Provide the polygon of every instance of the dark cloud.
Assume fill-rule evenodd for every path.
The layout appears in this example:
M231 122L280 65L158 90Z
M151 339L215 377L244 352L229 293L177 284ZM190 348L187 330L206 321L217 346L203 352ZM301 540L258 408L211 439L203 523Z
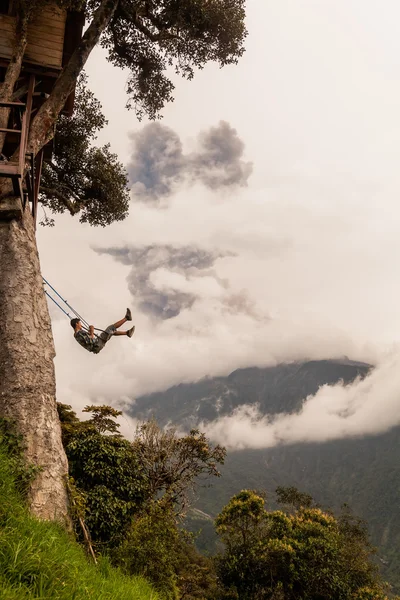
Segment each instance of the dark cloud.
M172 129L158 123L152 123L145 126L140 132L131 134L132 144L132 154L127 167L134 195L141 200L155 203L171 195L176 184L185 178L192 182L199 181L211 189L219 189L234 186L245 186L252 171L252 163L242 161L245 145L233 127L223 120L216 126L198 135L198 150L188 155L184 155L180 138Z
M155 201L159 198L171 195L173 185L182 177L185 161L182 150L182 144L178 135L171 129L159 123L151 123L138 132L130 134L133 149L128 167L129 178L133 185L134 194L142 199Z
M212 127L209 131L199 134L199 151L193 154L188 157L188 164L194 179L198 179L205 185L213 189L235 185L242 186L246 185L249 177L252 172L252 163L242 161L242 156L244 152L244 143L238 136L236 130L230 126L227 122L221 121L217 127Z
M215 251L210 251L190 246L175 247L171 245L148 245L137 247L113 248L97 249L96 251L101 254L105 253L113 257L119 262L126 265L132 265L132 269L128 277L129 290L135 298L140 309L145 313L165 320L176 316L183 310L191 307L197 298L195 294L186 293L171 286L161 291L151 282L151 274L158 269L164 268L172 272L187 276L202 277L210 274L210 270L218 258L228 254Z

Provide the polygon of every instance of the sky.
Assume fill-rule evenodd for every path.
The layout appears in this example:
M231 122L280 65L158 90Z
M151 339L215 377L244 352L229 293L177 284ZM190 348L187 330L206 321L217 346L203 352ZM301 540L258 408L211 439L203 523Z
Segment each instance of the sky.
M348 356L377 366L370 377L349 387L322 388L314 398L307 399L300 415L282 416L273 422L245 408L208 429L212 438L234 447L262 447L284 442L328 439L381 432L400 423L400 345L400 278L397 265L400 254L400 40L398 33L400 6L393 0L382 3L371 0L248 0L246 53L237 65L223 69L210 64L189 82L176 79L175 101L165 108L161 122L137 121L133 112L125 110L127 73L112 67L99 47L92 53L87 66L90 87L102 103L108 123L96 142L109 143L127 168L132 184L130 215L126 220L103 229L91 228L66 215L56 217L56 228L39 228L38 241L43 274L86 319L101 328L123 317L127 305L132 308L136 330L133 338L113 338L100 355L91 355L75 343L67 318L50 305L55 340L58 400L79 409L89 403L105 403L121 406L140 395L209 376L226 375L239 367L272 365L287 361ZM126 435L133 426L125 420Z

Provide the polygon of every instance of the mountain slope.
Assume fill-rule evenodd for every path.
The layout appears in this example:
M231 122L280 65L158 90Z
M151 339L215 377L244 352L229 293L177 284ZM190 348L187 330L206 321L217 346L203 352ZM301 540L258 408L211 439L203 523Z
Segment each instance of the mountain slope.
M326 384L333 384L341 380L348 383L360 376L365 376L371 367L367 364L346 360L341 361L329 360L287 364L266 368L250 368L237 370L226 377L204 379L196 383L178 385L164 391L137 398L129 413L138 418L148 418L154 414L160 424L172 423L188 427L195 426L202 421L211 421L222 415L229 414L236 408L244 404L259 404L260 412L272 414L282 412L292 412L300 408L304 398L311 394L315 394L320 386Z

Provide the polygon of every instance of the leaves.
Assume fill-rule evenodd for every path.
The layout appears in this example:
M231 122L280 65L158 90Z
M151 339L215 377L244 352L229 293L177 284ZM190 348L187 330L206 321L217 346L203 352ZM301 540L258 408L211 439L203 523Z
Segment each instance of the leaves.
M197 430L192 430L189 435L180 436L174 428L164 430L159 427L155 421L150 421L140 425L137 429L133 445L135 454L145 470L151 499L162 498L165 503L173 505L177 514L182 517L188 507L194 487L203 477L220 476L217 465L223 464L226 453L225 449L218 445L213 447L205 435Z
M109 144L99 147L91 146L97 135L107 122L101 110L100 103L86 86L88 80L83 74L78 81L74 113L72 117L60 116L57 123L53 159L44 163L40 193L41 203L55 213L68 211L73 216L79 213L81 222L96 226L105 226L115 221L120 221L127 217L129 204L129 194L127 173L115 154L111 152Z
M284 600L329 600L333 598L340 600L368 598L382 600L386 598L385 588L372 561L373 552L364 525L346 509L337 517L314 506L311 497L292 488L279 488L278 493L280 500L305 501L310 506L300 506L291 515L280 511L268 511L264 505L264 499L254 491L245 490L233 497L217 518L216 527L226 546L225 553L217 559L217 570L226 590L235 590L241 600L252 600L280 598Z
M236 63L244 51L244 41L247 34L244 22L244 0L161 0L157 2L150 0L120 0L119 4L110 25L103 35L101 44L109 51L109 59L114 65L131 70L127 85L129 97L128 107L133 107L138 118L142 119L145 115L152 119L157 118L165 104L173 100L172 94L174 86L167 73L173 66L176 73L188 79L193 78L195 69L201 69L209 61L214 61L223 66Z

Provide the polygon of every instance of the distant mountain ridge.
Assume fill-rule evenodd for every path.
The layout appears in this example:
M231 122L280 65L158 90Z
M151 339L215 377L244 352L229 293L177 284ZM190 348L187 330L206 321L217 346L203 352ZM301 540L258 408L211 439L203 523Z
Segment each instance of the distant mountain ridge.
M293 485L311 494L319 504L337 509L344 503L348 503L355 513L367 520L373 543L377 545L384 576L396 586L396 592L400 593L400 427L396 427L385 433L353 439L341 439L320 443L301 443L258 450L244 450L229 452L220 478L209 488L202 489L196 504L197 509L215 517L232 495L245 488L265 490L272 506L276 487ZM359 377L365 377L372 367L365 363L343 359L314 361L279 365L274 367L239 369L227 376L205 379L193 384L182 384L161 392L140 397L131 405L130 414L138 419L154 416L162 424L170 423L187 429L233 412L236 408L245 404L257 404L261 414L291 413L300 409L305 398L316 393L321 386L342 381L346 384ZM210 548L209 541L212 537L212 526L197 516L197 528L205 529L198 545L204 549Z
M220 416L231 414L238 406L257 404L261 414L271 414L292 412L301 408L302 402L308 395L314 395L323 384L334 384L341 380L345 383L349 383L358 377L364 377L372 367L365 363L353 361L346 359L311 361L278 365L273 367L259 368L255 367L235 370L226 377L207 378L191 384L181 384L164 391L138 397L128 412L136 418L148 418L154 415L160 424L172 423L188 428L196 426L201 422L213 421Z

